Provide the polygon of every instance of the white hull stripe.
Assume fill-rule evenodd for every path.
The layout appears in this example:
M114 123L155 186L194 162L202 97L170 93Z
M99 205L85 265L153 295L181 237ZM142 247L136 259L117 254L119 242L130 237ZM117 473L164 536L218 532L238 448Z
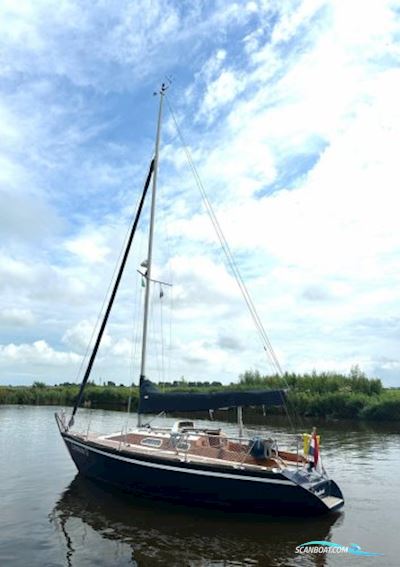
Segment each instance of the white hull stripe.
M203 470L177 467L172 465L166 465L159 463L153 463L129 458L111 453L106 452L78 442L67 437L66 441L93 452L118 460L135 464L141 466L179 472L204 476L210 476L222 478L226 478L245 481L251 481L269 484L281 484L296 487L296 484L289 480L274 479L250 476L245 476L228 473L222 473L211 471L207 471Z

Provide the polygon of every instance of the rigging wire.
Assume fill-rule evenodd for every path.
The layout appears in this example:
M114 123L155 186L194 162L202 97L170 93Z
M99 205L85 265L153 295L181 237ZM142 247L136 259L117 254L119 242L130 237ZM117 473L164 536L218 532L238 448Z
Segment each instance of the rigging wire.
M143 284L142 286L143 277L136 272L135 273L135 293L134 298L136 307L136 311L134 314L134 322L132 338L132 353L131 351L132 365L131 384L133 387L134 381L134 377L135 371L134 366L138 358L138 346L140 342L139 337L142 317L143 297ZM144 234L139 231L136 249L139 261L146 254L144 251ZM138 368L137 375L140 373Z
M167 376L168 380L171 380L172 370L171 372L172 364L172 318L174 311L174 288L171 288L171 292L169 296L170 300L169 307L169 332L168 355L168 367ZM172 278L170 278L171 284L172 282Z
M136 387L134 381L134 376L139 374L139 370L136 374L136 367L138 364L138 350L140 327L142 299L142 295L141 277L136 273L135 282L134 298L133 323L131 337L130 353L129 378L130 395L127 410L126 432L128 427L129 414L131 413L131 401L133 397L134 388ZM142 255L143 235L139 230L137 248L140 252L140 258Z
M85 362L91 349L94 338L104 311L104 308L109 298L110 291L115 281L117 271L120 265L121 259L125 249L129 236L131 228L131 222L129 221L128 227L125 234L120 250L118 257L115 263L111 278L105 294L103 300L101 307L98 314L96 322L94 326L83 357L76 376L76 381L79 381L82 371ZM139 192L135 205L134 210L137 210L139 201L141 197Z
M137 281L137 286L139 290L136 296L139 295L137 314L133 331L132 340L132 349L131 356L132 362L131 385L132 389L134 386L135 364L138 368L137 375L139 375L139 351L138 346L140 342L140 333L141 311L141 307L143 304L143 289L140 282L140 278L138 276Z
M164 368L164 375L163 380L164 384L171 379L172 353L172 325L173 303L174 288L173 279L173 275L171 267L171 260L172 256L171 251L171 240L168 222L168 214L165 214L163 230L164 238L163 242L166 248L165 253L167 259L165 263L167 268L166 281L168 281L170 285L163 288L164 294L163 300L165 307L161 309L161 328L163 333L165 326L163 314L167 308L169 316L168 319L169 326L168 333L168 344L162 336L162 350L164 365L165 367L165 349L167 352L167 369ZM167 200L162 185L159 190L160 192L160 201L163 197L166 202ZM163 385L163 390L165 390L165 385ZM165 300L168 303L165 305Z
M155 371L158 377L159 382L160 380L161 370L160 357L159 346L157 342L156 337L158 336L156 320L155 309L156 286L153 285L150 291L151 295L149 305L149 342L152 346L153 352L153 364L155 367ZM145 285L152 285L151 281L147 280Z
M261 320L245 283L239 270L227 241L222 230L206 192L193 160L188 146L185 141L168 97L167 95L166 100L189 165L203 200L205 207L219 240L226 257L229 266L235 278L249 311L252 319L259 334L264 350L270 358L277 373L283 377L283 372L277 357Z
M283 379L287 387L290 387L262 322L246 285L218 220L195 165L189 148L185 141L182 131L180 127L168 96L165 98L188 163L203 201L207 213L214 228L230 269L236 281L254 324L263 348L273 368L278 376ZM286 397L286 400L291 407L295 420L301 424L301 419L293 404ZM290 427L294 430L293 422L290 416L286 402L284 401L284 407Z
M139 367L140 362L138 357L139 351L138 351L140 328L141 311L141 307L143 303L143 294L139 276L136 279L136 290L138 290L135 294L135 299L139 294L139 300L137 303L136 317L134 317L135 323L132 330L132 335L130 359L131 362L130 367L130 391L129 404L127 408L127 425L131 408L131 401L133 397L133 393L136 386L134 382L135 366ZM136 373L139 374L139 371Z
M161 366L162 378L162 382L165 383L165 363L164 340L164 332L163 309L163 300L164 292L161 284L158 285L160 290L159 295L160 317L160 328L161 350Z

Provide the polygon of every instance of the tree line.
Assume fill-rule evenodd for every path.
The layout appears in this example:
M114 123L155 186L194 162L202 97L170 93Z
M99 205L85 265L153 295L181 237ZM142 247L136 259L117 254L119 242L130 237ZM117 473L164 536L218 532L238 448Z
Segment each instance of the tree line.
M400 420L400 390L384 388L380 379L367 377L358 367L353 367L348 375L332 372L313 372L309 374L286 373L282 375L262 375L257 371L249 370L240 375L238 382L225 385L217 381L200 382L181 379L170 383L161 381L158 385L162 391L210 392L228 389L285 389L288 408L301 416L339 419L344 418L374 420ZM66 383L50 386L37 380L32 386L0 386L0 404L39 405L73 405L79 390L79 384ZM138 386L117 385L112 381L108 380L102 385L97 385L92 382L88 383L84 393L83 404L89 407L109 409L126 409L130 398L132 411L138 408L139 395ZM283 412L283 408L269 408L269 413L279 414Z

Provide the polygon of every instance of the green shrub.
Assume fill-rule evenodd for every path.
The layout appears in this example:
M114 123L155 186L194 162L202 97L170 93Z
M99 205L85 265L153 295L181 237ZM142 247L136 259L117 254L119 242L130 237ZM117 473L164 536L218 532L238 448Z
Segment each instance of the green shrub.
M391 421L400 420L400 396L395 397L387 397L383 399L379 399L372 404L364 408L359 416L363 419L381 421Z

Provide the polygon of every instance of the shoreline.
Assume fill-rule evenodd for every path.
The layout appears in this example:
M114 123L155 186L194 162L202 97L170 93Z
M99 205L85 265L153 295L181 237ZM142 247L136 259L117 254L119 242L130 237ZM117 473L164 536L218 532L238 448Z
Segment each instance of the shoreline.
M374 392L366 393L362 391L345 388L324 392L319 388L314 391L306 390L299 387L288 390L287 395L287 409L291 415L295 414L302 419L317 419L323 421L338 421L349 420L363 422L395 422L400 421L400 390L381 388L381 392ZM79 390L79 385L63 385L51 386L40 383L32 386L0 386L0 405L43 405L72 406ZM127 409L130 396L131 398L131 412L137 411L139 394L137 387L109 385L100 386L91 384L86 389L82 406L87 408L123 411ZM165 388L165 391L177 390L190 391L223 391L227 389L248 389L261 388L261 384L242 384L213 387L192 387L187 384L182 384L180 388L176 386ZM279 417L285 415L284 408L268 408L268 416ZM263 416L262 409L247 408L246 413L257 420L257 416Z

